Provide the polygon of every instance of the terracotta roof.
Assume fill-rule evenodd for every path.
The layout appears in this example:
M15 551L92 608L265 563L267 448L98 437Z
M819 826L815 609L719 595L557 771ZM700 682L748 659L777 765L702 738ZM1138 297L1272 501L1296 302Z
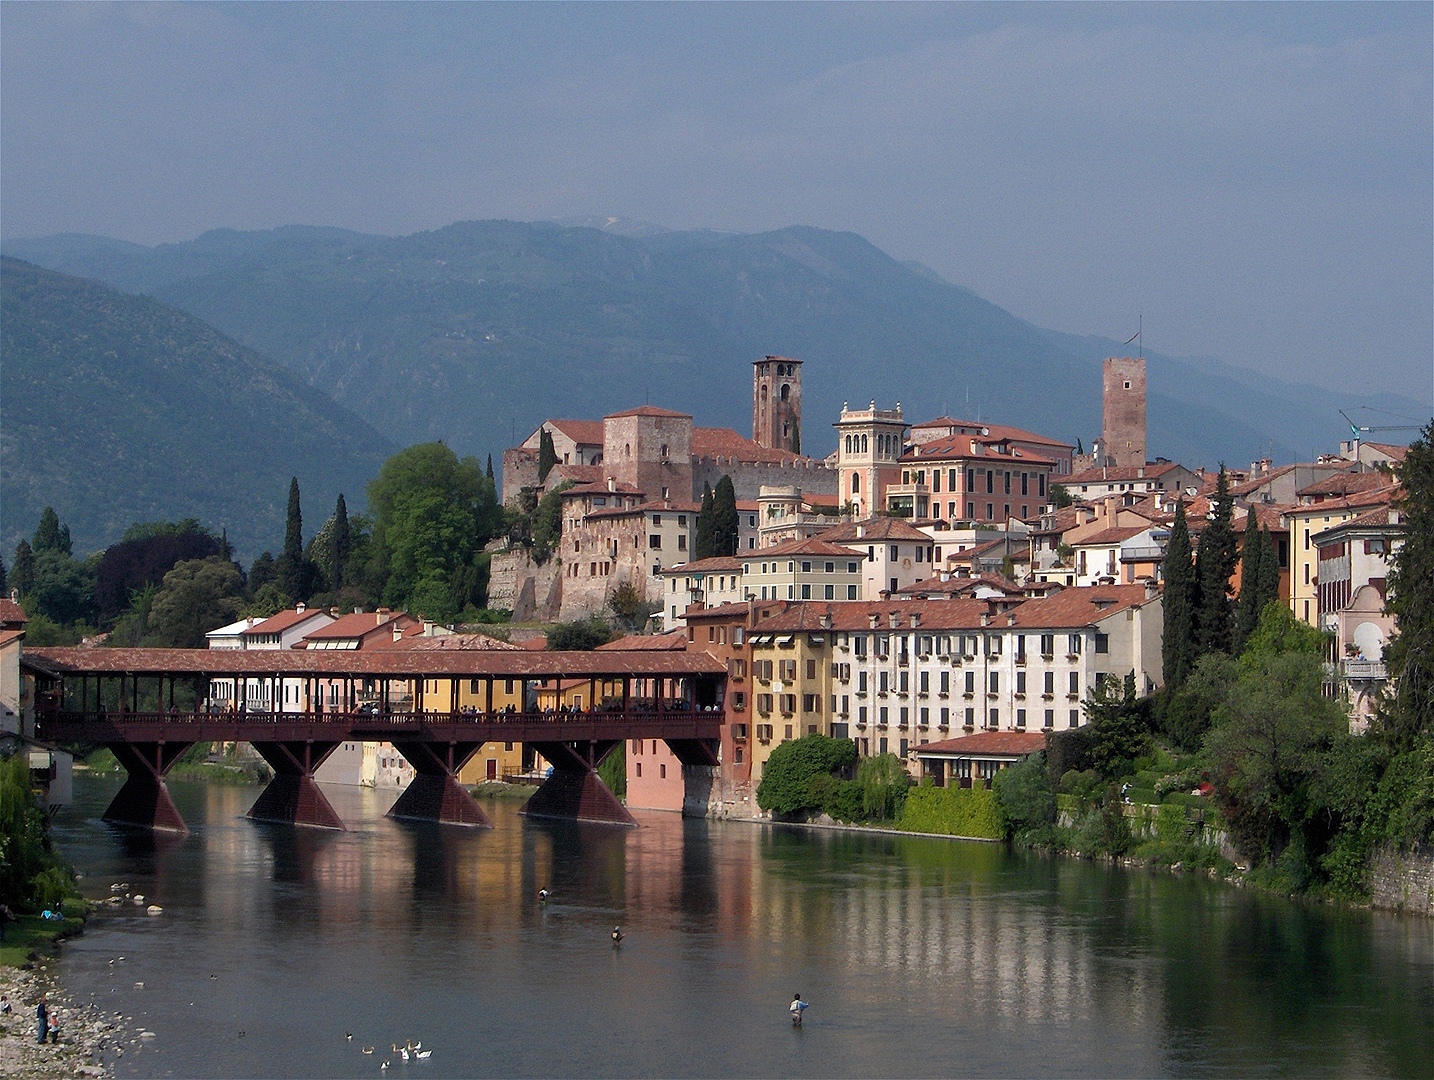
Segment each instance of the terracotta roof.
M634 516L642 516L650 507L640 503L630 507L605 507L587 512L584 516L585 520L600 518L612 518Z
M592 494L644 494L640 489L630 484L619 482L609 488L607 480L601 478L596 481L583 484L578 484L564 490L561 494L563 498L574 497Z
M1169 472L1180 467L1178 463L1170 462L1149 463L1142 467L1099 467L1081 471L1060 479L1060 483L1068 488L1073 485L1112 482L1126 482L1157 479Z
M1296 493L1299 497L1314 496L1341 496L1370 490L1390 485L1393 479L1385 474L1377 471L1358 473L1343 471L1333 474L1300 489Z
M634 416L677 418L691 419L691 414L684 413L648 405L645 405L605 415L604 419Z
M554 465L544 483L549 491L563 481L571 481L575 484L588 484L601 481L603 477L603 467L599 465L582 465L559 463Z
M730 557L712 557L666 568L662 571L663 575L685 575L740 572L742 560L735 556Z
M818 538L828 543L861 544L871 541L910 540L925 543L931 542L931 537L916 528L903 519L885 516L874 516L863 520L833 527L821 533Z
M1058 535L1070 530L1079 524L1078 517L1081 508L1074 505L1056 510L1052 515L1045 515L1052 520L1052 525L1049 529L1044 527L1034 530L1033 535Z
M731 457L744 462L792 462L804 459L800 455L787 451L763 447L729 428L693 427L690 452L697 457Z
M929 421L911 425L913 429L947 427L960 428L977 431L984 429L989 430L989 435L979 437L995 440L1011 440L1037 443L1070 450L1074 449L1073 444L1067 444L1051 438L1011 426L971 421L958 420L943 416Z
M716 618L728 618L739 615L746 616L750 609L746 602L729 602L719 605L702 608L691 606L685 611L685 617L689 622L695 619ZM773 602L767 601L768 606Z
M1002 575L989 573L973 576L950 575L944 581L939 577L928 578L897 590L897 595L922 594L957 595L983 587L994 589L1012 596L1023 595L1023 588Z
M545 421L544 426L552 427L560 431L576 444L602 446L604 442L604 427L601 420L585 420L552 419Z
M1140 606L1148 602L1145 585L1103 585L1068 588L1049 596L1030 600L1014 610L1015 620L1013 626L1018 629L1076 629L1089 626L1114 612Z
M457 633L429 636L407 636L395 641L381 641L372 647L376 649L394 649L424 651L464 650L487 650L510 651L519 650L518 646L482 633Z
M597 647L603 651L681 651L687 649L687 635L682 630L658 635L629 635Z
M319 628L304 637L305 641L357 638L378 628L390 626L395 620L409 620L409 625L418 621L403 612L365 612L346 615L329 624Z
M1382 506L1350 519L1331 526L1315 535L1316 540L1322 536L1330 535L1346 530L1374 530L1403 532L1403 518L1398 511L1388 506ZM1398 520L1391 522L1391 515Z
M523 678L711 674L724 674L726 666L703 651L648 651L568 652L521 649L515 650L231 650L63 647L28 650L39 662L63 674L190 674L214 677L230 674L319 675L385 675L397 677L487 676Z
M1366 508L1389 504L1401 495L1401 489L1398 484L1386 479L1388 486L1352 493L1346 496L1326 499L1320 502L1300 505L1289 508L1286 513L1290 515L1318 515L1327 513L1333 510Z
M1370 446L1396 462L1402 462L1406 457L1408 450L1407 446L1369 442L1365 442L1363 445Z
M242 633L246 636L252 634L277 634L294 626L320 616L331 619L334 617L321 608L310 608L300 611L296 607L280 612L252 626Z
M0 647L4 646L21 639L26 635L24 629L10 629L8 630L0 630Z
M1072 548L1117 544L1148 531L1151 526L1128 526L1126 527L1111 527L1078 541L1072 541Z
M975 446L987 446L1007 440L977 436L959 434L915 445L903 454L902 461L939 459L943 460L976 458L983 462L1008 462L1047 465L1055 464L1053 459L1016 447L1011 454L995 454L988 451L977 451Z
M1267 529L1271 534L1288 532L1288 526L1283 519L1284 514L1296 508L1288 504L1277 504L1257 503L1246 509L1245 514L1236 517L1234 527L1238 530L1243 530L1248 520L1248 513L1252 511L1256 514L1257 527Z
M9 598L0 599L0 623L18 623L23 624L27 622L28 618L20 604Z
M949 600L819 601L791 602L783 611L760 623L751 632L755 634L838 631L866 631L871 629L871 616L879 619L875 630L911 630L911 616L916 615L919 621L916 630L974 629L981 627L981 616L990 613L990 602L983 600L958 598ZM830 617L831 627L822 626L823 617ZM891 617L895 613L899 626L891 627Z
M742 553L744 563L775 557L806 555L833 556L846 559L854 558L856 554L850 548L831 543L821 538L813 538L793 540L768 548L757 549Z
M1257 490L1272 480L1288 473L1299 467L1296 463L1278 467L1260 476L1231 485L1229 489L1232 495L1244 495Z
M925 744L913 748L917 756L929 754L1014 757L1027 755L1044 749L1046 741L1045 733L1013 731L990 731Z

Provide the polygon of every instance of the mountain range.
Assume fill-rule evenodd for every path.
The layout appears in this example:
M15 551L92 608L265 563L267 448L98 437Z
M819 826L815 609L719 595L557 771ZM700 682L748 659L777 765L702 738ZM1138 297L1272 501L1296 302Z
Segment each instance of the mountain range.
M394 446L441 437L460 453L498 453L547 417L591 417L644 402L692 412L699 423L747 430L750 423L750 360L774 352L804 359L804 450L821 456L835 446L829 426L844 403L901 403L914 422L943 413L1007 423L1088 444L1100 427L1100 360L1124 352L1119 342L1042 329L917 265L898 262L858 235L797 226L761 234L682 232L602 218L589 224L467 222L399 238L296 225L262 232L212 231L188 242L148 247L84 234L5 242L6 254L171 304L286 369L360 418ZM1334 448L1344 430L1337 410L1367 406L1419 417L1428 411L1412 400L1284 382L1217 360L1149 354L1149 453L1196 464L1243 463L1267 455L1284 462Z
M322 524L342 491L351 507L362 507L364 486L394 447L376 431L284 368L225 337L197 318L151 298L135 296L6 257L0 260L0 400L4 400L0 437L0 540L7 558L20 538L33 530L45 505L52 505L70 529L77 556L115 542L132 523L193 517L227 535L242 556L282 546L290 475L299 477L311 532Z

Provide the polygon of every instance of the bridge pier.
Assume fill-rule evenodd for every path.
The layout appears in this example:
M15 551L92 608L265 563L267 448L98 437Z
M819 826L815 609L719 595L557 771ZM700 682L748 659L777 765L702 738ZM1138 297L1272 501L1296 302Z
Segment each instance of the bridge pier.
M667 739L667 744L681 764L684 786L683 816L704 818L710 815L715 789L719 788L719 740L697 739ZM720 803L720 791L716 800Z
M597 774L597 767L622 740L590 740L582 742L534 742L534 749L554 767L552 774L528 801L522 812L529 816L564 818L637 827L637 822Z
M127 779L103 815L103 820L113 823L186 833L188 829L168 793L164 778L174 763L193 742L114 742L106 744L126 771Z
M345 826L314 780L312 775L340 742L334 741L256 742L250 743L276 773L247 815L253 820L266 821L344 830Z
M451 741L445 744L393 740L392 744L413 767L416 775L388 813L392 818L428 821L491 829L493 824L470 793L457 782L456 774L485 743Z

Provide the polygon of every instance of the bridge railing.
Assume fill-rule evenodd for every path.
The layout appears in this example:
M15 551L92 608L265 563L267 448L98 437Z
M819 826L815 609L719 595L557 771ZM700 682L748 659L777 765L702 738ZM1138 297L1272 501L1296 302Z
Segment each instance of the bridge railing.
M41 722L53 719L62 724L105 722L135 724L252 724L345 723L357 728L410 728L423 725L524 725L547 724L554 725L617 722L636 724L669 722L690 717L725 722L721 708L675 708L579 711L513 711L477 712L424 710L394 712L346 711L271 712L222 710L211 712L175 711L62 711L41 716Z

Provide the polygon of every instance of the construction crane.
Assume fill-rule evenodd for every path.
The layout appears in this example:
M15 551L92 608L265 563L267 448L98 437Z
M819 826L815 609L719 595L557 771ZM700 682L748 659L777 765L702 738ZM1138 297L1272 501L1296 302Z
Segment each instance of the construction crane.
M1415 431L1420 430L1420 425L1415 424L1403 425L1365 426L1357 425L1342 408L1339 412L1349 425L1354 439L1359 440L1362 434L1381 431Z

